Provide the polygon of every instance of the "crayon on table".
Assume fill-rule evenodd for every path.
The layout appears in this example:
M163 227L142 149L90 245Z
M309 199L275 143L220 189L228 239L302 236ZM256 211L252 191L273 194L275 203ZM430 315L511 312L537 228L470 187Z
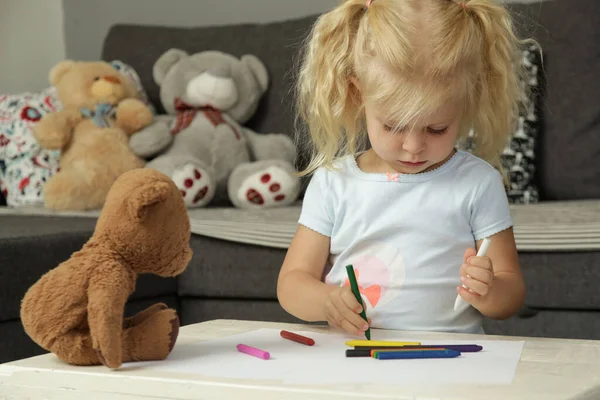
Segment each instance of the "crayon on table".
M453 350L442 350L438 351L421 351L387 352L379 352L376 357L376 359L381 360L410 359L440 358L453 358L457 357L461 355L461 353Z
M382 341L360 340L349 340L344 343L348 346L354 347L358 346L377 347L397 347L410 345L417 346L421 345L421 342L399 341Z
M360 314L363 319L368 323L368 320L365 311L364 303L362 302L362 298L359 290L358 285L354 271L353 265L347 265L346 268L347 273L351 288L352 291L356 299L362 307L362 310ZM368 340L370 340L370 327L365 331L365 335Z
M295 342L309 346L312 346L316 343L313 339L297 334L284 330L283 329L280 333L281 337Z
M411 345L401 346L391 346L387 347L371 346L355 346L354 350L378 350L411 349L421 349L438 348L442 348L450 350L454 350L462 352L480 352L483 348L482 346L473 344L455 345L444 345L440 344L438 345L420 345L415 346Z
M347 358L370 357L376 358L376 354L383 352L413 352L417 351L421 352L426 351L432 351L447 350L443 348L420 349L422 348L408 349L402 349L398 348L392 349L374 348L372 349L347 349L345 354Z
M430 349L394 349L390 350L386 349L374 349L370 350L370 356L374 358L377 358L380 353L402 352L427 352L431 351L436 352L446 350L448 349L440 348L432 348Z
M270 359L270 353L247 345L242 344L238 344L237 347L238 351L261 359L266 360Z

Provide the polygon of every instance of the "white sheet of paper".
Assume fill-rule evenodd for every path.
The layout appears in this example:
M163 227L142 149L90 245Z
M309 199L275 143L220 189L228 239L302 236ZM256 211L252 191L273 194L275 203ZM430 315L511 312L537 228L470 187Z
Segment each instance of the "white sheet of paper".
M422 383L433 384L511 384L525 342L484 340L468 341L424 341L417 338L404 337L400 338L392 334L384 336L378 331L377 340L419 341L423 344L480 344L484 350L474 353L463 353L459 358L443 359L380 360L369 358L346 358L345 350L351 348L344 344L346 340L356 339L339 335L296 331L296 333L313 338L316 342L314 346L306 346L280 337L280 331L273 329L261 329L255 331L197 343L184 342L177 344L167 361L136 363L136 366L158 370L189 373L212 377L237 379L278 380L291 384L336 384L357 383L395 385ZM263 360L237 351L236 345L241 343L270 352L271 360Z

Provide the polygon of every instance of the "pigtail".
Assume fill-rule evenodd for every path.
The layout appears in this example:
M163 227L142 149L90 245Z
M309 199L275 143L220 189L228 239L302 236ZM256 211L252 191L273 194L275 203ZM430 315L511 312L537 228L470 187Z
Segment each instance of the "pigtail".
M464 6L461 12L475 25L480 36L483 53L482 62L480 69L481 73L476 84L474 103L472 109L477 110L472 119L473 124L475 152L478 156L489 162L504 173L500 162L500 156L507 143L509 137L515 129L519 113L524 106L527 94L523 85L525 72L521 65L521 45L527 42L519 40L515 34L511 18L506 8L489 0L471 0L463 2Z
M354 153L359 145L360 139L358 134L360 122L357 99L350 81L353 74L353 55L356 34L366 9L364 0L347 0L344 4L321 16L314 25L305 48L299 72L296 97L297 97L298 116L303 127L297 128L297 138L299 145L310 152L311 158L308 165L299 175L308 175L323 165L330 165L335 158L341 154ZM309 135L303 134L307 128ZM305 138L310 138L308 144Z

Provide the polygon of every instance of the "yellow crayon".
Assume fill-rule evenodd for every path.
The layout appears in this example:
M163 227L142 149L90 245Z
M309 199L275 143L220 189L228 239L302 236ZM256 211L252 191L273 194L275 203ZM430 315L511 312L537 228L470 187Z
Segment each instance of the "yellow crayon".
M344 343L348 346L354 347L358 346L379 347L390 347L411 346L419 346L422 344L419 342L406 342L384 341L362 340L351 340Z

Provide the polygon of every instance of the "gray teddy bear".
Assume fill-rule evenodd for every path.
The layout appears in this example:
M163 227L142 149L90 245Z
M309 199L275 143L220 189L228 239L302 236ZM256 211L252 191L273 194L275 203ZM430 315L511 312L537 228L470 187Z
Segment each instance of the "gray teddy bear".
M269 81L267 70L262 62L254 55L245 55L240 58L216 51L206 51L191 55L180 49L170 49L159 58L153 68L154 79L160 87L160 99L168 115L158 116L152 125L131 136L130 146L137 155L144 158L156 157L146 165L170 176L180 190L188 208L203 207L214 201L220 201L227 197L237 208L256 208L286 206L298 199L300 188L300 180L293 165L296 154L296 149L292 140L284 134L259 134L242 126L255 112L261 97L267 89Z

